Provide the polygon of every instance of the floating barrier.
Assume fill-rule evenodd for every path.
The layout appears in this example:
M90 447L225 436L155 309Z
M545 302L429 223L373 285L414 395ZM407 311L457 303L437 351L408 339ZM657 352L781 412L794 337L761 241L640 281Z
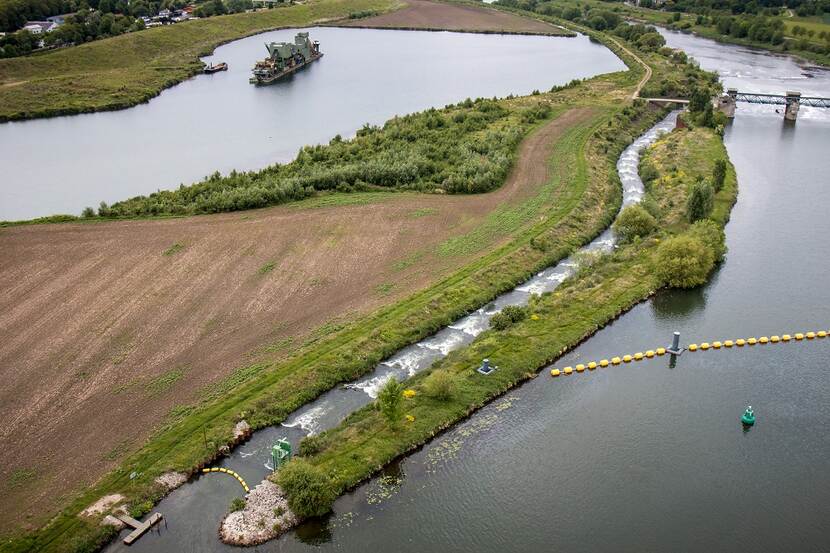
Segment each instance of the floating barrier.
M715 349L751 346L762 344L809 340L821 339L830 336L830 332L824 330L793 334L773 335L769 337L763 336L759 338L752 337L745 339L741 338L733 340L715 341L711 343L703 342L699 344L693 343L686 348L689 352L704 351ZM561 370L556 368L550 369L551 376L556 377L562 374L569 375L575 372L583 373L586 368L592 371L598 367L605 368L635 361L640 361L646 358L651 358L669 353L677 355L666 348L661 347L652 350L623 355L622 357L616 356L610 359L603 359L598 362L591 361L586 364L578 364L574 367L568 366ZM679 346L676 351L684 351Z
M214 472L219 472L228 474L236 478L243 488L246 493L250 493L250 488L244 480L239 474L234 471L225 468L217 467L210 468L206 468L202 470L203 474L206 474Z

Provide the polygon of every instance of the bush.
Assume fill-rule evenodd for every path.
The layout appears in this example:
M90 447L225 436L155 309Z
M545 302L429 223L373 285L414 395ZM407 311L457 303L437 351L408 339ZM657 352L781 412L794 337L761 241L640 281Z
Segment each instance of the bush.
M656 273L663 283L671 287L680 288L692 288L703 284L707 278L714 265L714 257L712 252L699 238L689 235L681 235L668 239L659 246L657 254L657 262Z
M629 242L638 237L642 238L652 233L656 227L656 222L653 216L643 207L635 204L625 207L614 222L613 229L617 235L621 242Z
M305 436L300 442L299 447L299 455L305 457L313 455L322 450L325 445L325 439L319 434Z
M82 217L85 218L91 218L95 216L95 210L91 207L85 207L82 212Z
M235 512L243 510L246 504L246 502L243 498L237 497L231 501L230 506L230 512Z
M689 191L686 208L686 215L688 220L693 223L696 221L707 218L710 214L714 205L714 190L711 184L704 180L699 180L693 184Z
M490 327L500 331L506 329L515 323L520 321L527 317L528 313L528 308L519 306L506 306L503 310L492 317L490 321Z
M400 421L402 414L402 401L403 385L398 382L396 378L392 377L387 382L380 390L376 402L376 407L391 425L395 425Z
M727 168L726 160L722 159L717 159L714 164L712 175L712 181L715 191L718 192L722 189L725 179Z
M336 496L335 491L329 478L319 468L300 458L295 458L279 469L276 475L277 483L285 493L291 510L298 516L303 517L321 516L329 511Z
M446 401L452 398L456 391L457 383L454 375L445 370L436 370L427 377L424 382L424 388L427 396L441 401Z
M702 220L693 224L690 229L690 234L701 241L712 252L715 263L720 263L724 259L727 249L725 242L725 235L723 229L713 221L709 220Z

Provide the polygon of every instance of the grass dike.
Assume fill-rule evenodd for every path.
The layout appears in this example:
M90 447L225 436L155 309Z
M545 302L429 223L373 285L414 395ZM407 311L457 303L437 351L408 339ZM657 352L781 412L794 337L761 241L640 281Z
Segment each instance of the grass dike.
M620 245L614 252L582 260L581 268L555 291L531 298L527 316L498 330L485 331L470 345L452 353L429 369L405 381L406 393L398 420L390 420L376 404L369 405L348 416L339 426L308 439L307 454L295 461L311 467L324 476L336 496L352 489L392 462L419 447L517 385L526 380L639 303L670 286L672 275L666 275L664 267L672 242L698 240L707 249L700 278L689 285L700 285L707 279L715 264L721 261L724 250L723 230L737 197L737 181L720 135L708 128L680 128L657 141L645 152L642 163L646 193L641 209L650 215L654 226ZM714 193L706 216L691 224L686 201L700 181L709 185L719 159L724 166L723 179ZM484 357L500 369L484 377L475 371ZM283 482L279 470L271 480ZM436 386L436 378L450 384ZM288 505L297 500L288 493Z

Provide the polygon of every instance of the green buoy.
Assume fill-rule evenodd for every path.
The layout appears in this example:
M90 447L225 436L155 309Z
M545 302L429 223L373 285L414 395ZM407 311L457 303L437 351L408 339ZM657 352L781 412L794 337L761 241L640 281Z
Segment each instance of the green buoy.
M755 421L755 416L751 406L748 406L741 418L741 422L745 425L750 426L754 425Z

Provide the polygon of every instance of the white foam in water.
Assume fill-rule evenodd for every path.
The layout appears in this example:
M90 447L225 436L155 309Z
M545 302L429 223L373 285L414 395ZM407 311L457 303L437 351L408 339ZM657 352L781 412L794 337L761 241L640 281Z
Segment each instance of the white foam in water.
M463 318L449 327L450 328L461 331L471 336L477 336L489 327L489 319L482 308L474 313Z
M283 426L291 428L299 426L304 431L311 435L320 430L319 425L319 419L328 411L324 405L320 405L314 407L290 420L286 421L282 423Z
M417 372L419 362L423 360L427 355L423 349L417 348L409 348L396 354L387 360L381 363L391 368L405 370L410 377Z
M457 348L463 341L463 335L458 333L445 333L443 337L434 336L420 343L420 345L428 349L440 351L442 355L446 356L451 351Z
M395 376L394 372L390 372L385 374L368 379L354 384L351 388L360 390L365 393L371 398L375 399L382 388L389 380Z

